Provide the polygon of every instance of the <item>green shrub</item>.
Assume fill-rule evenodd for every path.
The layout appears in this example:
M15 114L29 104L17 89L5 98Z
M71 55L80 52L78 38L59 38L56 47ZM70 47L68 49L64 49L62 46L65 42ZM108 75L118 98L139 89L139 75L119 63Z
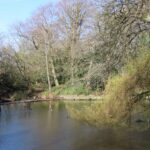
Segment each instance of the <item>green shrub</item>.
M73 106L69 111L72 116L77 119L87 121L85 122L91 123L95 125L107 124L107 125L111 124L112 125L120 124L124 125L128 119L136 103L140 101L139 99L137 102L136 96L150 89L150 53L149 49L147 50L142 50L141 54L136 59L132 60L123 68L121 73L112 77L109 78L104 92L104 97L103 102L95 103L93 103L90 107L88 106L82 107L82 109L77 109L77 108Z

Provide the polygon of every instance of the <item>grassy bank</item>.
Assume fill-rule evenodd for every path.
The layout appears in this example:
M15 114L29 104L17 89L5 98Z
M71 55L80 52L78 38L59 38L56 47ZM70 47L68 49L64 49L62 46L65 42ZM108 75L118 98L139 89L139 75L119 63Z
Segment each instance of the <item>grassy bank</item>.
M65 84L67 85L60 85L62 86L52 88L52 93L54 93L56 95L88 95L92 93L94 91L92 91L86 87L82 84L75 85L73 86L69 85Z

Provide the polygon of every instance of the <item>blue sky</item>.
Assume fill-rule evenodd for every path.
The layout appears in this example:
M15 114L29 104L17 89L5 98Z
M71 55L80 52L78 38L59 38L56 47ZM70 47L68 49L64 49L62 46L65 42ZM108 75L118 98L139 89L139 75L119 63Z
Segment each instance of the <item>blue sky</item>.
M46 4L50 2L52 3L56 3L58 0L0 0L0 32L6 32L10 27L10 26L16 22L22 21L30 17L35 10L42 5Z

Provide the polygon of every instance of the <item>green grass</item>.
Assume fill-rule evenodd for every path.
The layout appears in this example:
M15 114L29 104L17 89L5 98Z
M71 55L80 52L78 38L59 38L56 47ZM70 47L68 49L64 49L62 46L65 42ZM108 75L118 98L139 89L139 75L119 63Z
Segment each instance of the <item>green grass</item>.
M66 85L62 85L58 87L54 87L52 90L52 94L53 93L56 95L88 95L92 92L90 90L83 85L81 84L73 86Z

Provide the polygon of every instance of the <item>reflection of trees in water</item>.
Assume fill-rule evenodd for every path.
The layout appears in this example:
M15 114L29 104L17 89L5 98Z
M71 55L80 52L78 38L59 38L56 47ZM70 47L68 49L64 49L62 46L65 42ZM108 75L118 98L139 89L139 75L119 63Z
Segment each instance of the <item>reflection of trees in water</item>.
M12 108L11 107L13 106L9 105L2 105L4 106L0 106L1 110L0 116L1 122L3 120L7 122L8 121L10 121L12 117L11 118L12 114L11 115Z
M92 129L89 127L88 126L86 130L84 125L84 127L82 128L76 129L72 136L72 143L70 149L74 150L79 149L93 150L102 149L102 150L106 149L115 149L113 150L120 149L124 150L129 149L135 149L136 144L133 142L132 135L130 138L130 136L127 132L110 129L99 129L101 130L96 129Z
M52 103L53 102L49 101L49 111L50 111L54 110L52 108Z
M31 116L31 110L32 106L31 108L31 102L30 104L28 103L26 104L16 104L6 105L0 106L0 120L2 120L6 122L10 122L12 120L16 117L23 118L27 118Z
M19 117L22 117L26 119L31 117L32 107L32 103L26 103L22 104L23 109L21 114L20 112L21 116Z

